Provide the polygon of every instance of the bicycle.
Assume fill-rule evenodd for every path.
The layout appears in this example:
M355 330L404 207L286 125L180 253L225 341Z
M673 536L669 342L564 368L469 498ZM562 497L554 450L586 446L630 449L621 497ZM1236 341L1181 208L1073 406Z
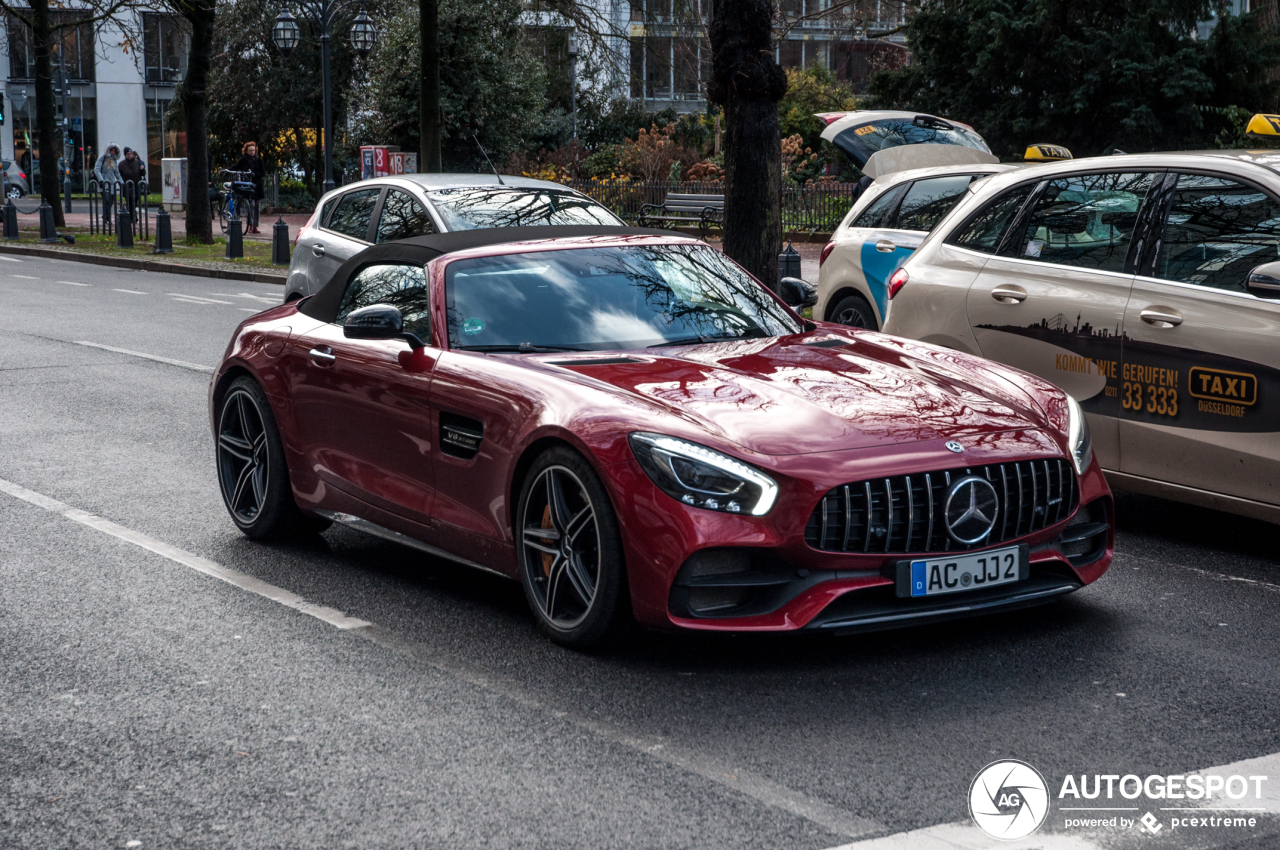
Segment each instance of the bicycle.
M255 189L251 172L241 172L225 170L219 175L223 181L212 211L219 223L221 232L226 233L228 229L228 223L233 214L243 222L247 219L250 200L254 197Z

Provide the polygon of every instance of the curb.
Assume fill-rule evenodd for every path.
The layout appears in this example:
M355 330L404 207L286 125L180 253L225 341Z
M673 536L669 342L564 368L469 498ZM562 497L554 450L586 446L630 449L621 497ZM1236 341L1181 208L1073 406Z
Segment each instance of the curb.
M228 280L236 280L284 286L287 280L287 275L262 272L235 271L194 266L166 262L103 256L67 250L30 247L8 243L0 243L0 254L13 254L63 260L135 270L205 277Z

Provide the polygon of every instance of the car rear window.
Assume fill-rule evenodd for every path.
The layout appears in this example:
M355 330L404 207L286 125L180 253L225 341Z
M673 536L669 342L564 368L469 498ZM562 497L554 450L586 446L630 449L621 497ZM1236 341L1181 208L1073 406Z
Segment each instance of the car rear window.
M871 228L880 227L889 214L897 205L907 187L903 185L887 190L877 198L865 209L860 213L851 226L863 228Z
M621 225L621 221L606 208L589 198L567 190L562 191L539 188L505 187L454 187L429 191L427 196L440 215L449 231L543 225Z
M896 222L892 225L897 229L930 232L936 225L961 199L974 175L955 175L919 180L914 182L903 198L896 215Z
M374 188L354 191L342 195L327 224L327 229L334 231L354 239L367 240L368 228L377 198L382 189Z

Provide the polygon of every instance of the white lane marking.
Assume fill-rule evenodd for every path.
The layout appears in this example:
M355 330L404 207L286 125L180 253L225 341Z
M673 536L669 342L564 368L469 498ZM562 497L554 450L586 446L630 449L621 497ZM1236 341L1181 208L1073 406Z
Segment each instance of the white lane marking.
M182 300L188 300L200 303L231 305L233 302L212 299L181 293L167 293L173 297Z
M25 488L8 480L0 479L0 490L29 503L152 552L189 568L323 621L340 629L347 630L368 627L370 623L347 615L341 611L312 603L291 592L267 583L234 569L226 567L144 534L124 527L98 516L72 507L52 498Z
M234 294L226 293L209 293L216 295L223 295L227 297L232 297L249 299L262 302L273 305L278 305L281 301L280 297L271 298L245 293Z
M11 274L10 277L23 279L34 280L40 280L40 278L35 276L15 274Z
M89 287L90 284L78 282L59 280L57 283L68 285L83 287Z
M1179 563L1162 561L1146 556L1126 554L1126 559L1143 562L1162 567L1172 566L1195 573L1212 580L1223 582L1235 582L1254 585L1267 590L1280 592L1280 584L1271 583L1261 580L1215 572Z
M252 308L237 308L241 311L248 312L255 314L263 311Z
M1037 833L1018 841L1009 842L990 838L969 820L939 825L869 840L855 841L829 850L1002 850L1006 848L1042 848L1046 850L1097 850L1110 845L1102 833L1083 831L1078 834ZM1193 806L1158 809L1162 811L1222 811L1227 812L1280 814L1280 752L1190 772L1196 775L1239 776L1263 776L1269 779L1261 784L1262 794L1260 799L1249 798L1241 801L1241 806ZM1122 809L1059 809L1057 811L1122 811ZM1223 843L1229 844L1239 839L1240 835L1234 834L1221 839Z
M1 256L0 255L0 260L8 262L12 262L21 263L26 262L19 259Z
M333 609L313 604L293 593L79 509L1 478L0 490L19 499L135 545L190 568L323 621L372 642L536 710L539 715L549 713L602 738L697 775L766 804L812 822L836 834L852 838L883 831L882 825L843 811L827 803L793 791L766 778L697 753L684 752L660 736L636 736L607 721L550 708L518 687L504 682L488 672L442 658L420 644L406 640L386 630Z
M145 359L202 372L210 373L214 371L212 367L135 351L86 341L73 341L78 345L100 349Z
M141 295L146 295L147 293L139 291L124 289L113 289L112 291L128 294Z

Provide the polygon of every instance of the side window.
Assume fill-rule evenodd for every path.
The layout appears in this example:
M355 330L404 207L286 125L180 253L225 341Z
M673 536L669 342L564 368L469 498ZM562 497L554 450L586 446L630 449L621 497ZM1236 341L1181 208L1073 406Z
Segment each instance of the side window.
M374 207L381 189L374 188L349 192L339 197L337 206L331 215L326 228L355 239L366 240L368 228Z
M1036 203L1019 238L1010 241L1009 250L1012 256L1093 270L1123 272L1141 204L1154 179L1152 174L1113 173L1075 176L1050 181Z
M1247 273L1255 266L1277 260L1277 244L1280 239L1280 205L1259 189L1226 179L1210 176L1179 174L1155 269L1155 276L1164 279L1235 291L1244 292Z
M898 210L896 223L890 225L897 229L928 232L962 199L973 175L959 175L919 180L914 182L904 197Z
M860 213L851 226L863 228L872 228L882 226L882 222L888 212L896 206L906 187L901 186L888 190L875 199L869 206Z
M332 198L325 202L322 208L320 216L318 220L318 226L323 227L325 226L338 200L337 198Z
M430 302L424 268L419 265L395 264L375 264L360 269L348 282L334 323L341 325L353 310L377 304L391 305L399 309L404 319L404 329L426 340L430 340Z
M1006 229L1029 196L1035 184L1024 184L1008 191L989 202L948 238L948 243L987 253L996 253Z
M437 232L435 226L423 205L407 193L391 189L385 198L377 229L376 241L380 243L429 234Z

